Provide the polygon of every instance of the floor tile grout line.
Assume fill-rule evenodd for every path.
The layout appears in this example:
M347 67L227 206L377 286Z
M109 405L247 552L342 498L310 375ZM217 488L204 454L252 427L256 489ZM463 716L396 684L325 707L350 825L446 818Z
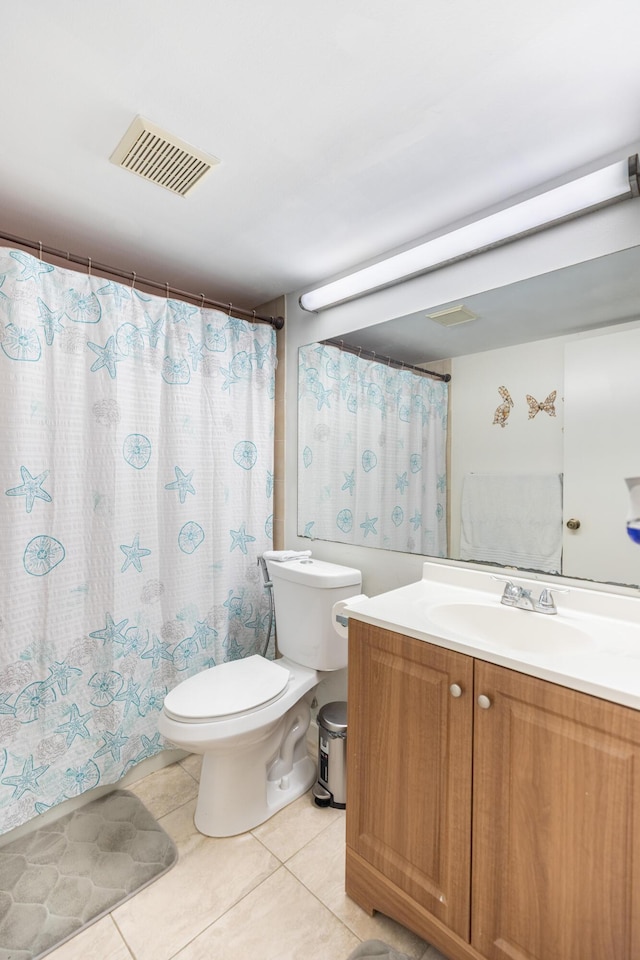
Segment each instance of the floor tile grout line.
M230 911L235 909L250 895L256 893L265 882L272 879L283 866L291 879L298 884L325 910L338 921L339 925L359 943L363 942L362 936L350 926L349 922L337 913L312 889L308 886L306 882L294 873L289 864L297 854L302 853L313 841L318 839L331 827L335 826L340 820L339 815L332 818L314 837L310 839L284 861L276 854L257 836L251 831L247 831L276 862L275 866L269 873L226 908L223 912L186 941L179 946L166 960L176 960L176 958L215 924L222 920ZM128 942L124 933L111 912L110 917L128 955L134 960L139 960L132 946ZM429 960L429 952L432 946L427 944L426 951L416 956L414 960ZM190 801L186 801L175 808L177 810L187 805ZM170 816L171 811L164 816Z
M209 923L201 930L182 945L166 960L174 960L184 950L214 925L217 923L231 911L262 886L265 882L273 877L284 865L279 861L278 866L270 873L249 890L232 903L218 916Z
M345 920L337 914L300 878L295 875L288 867L286 863L283 865L292 878L293 878L311 894L322 907L326 910L350 933L362 944L363 941L359 934L351 928Z
M210 923L197 934L179 948L168 960L175 960L184 949L204 934L204 932L217 923L232 910L234 909L248 897L258 891L260 887L274 876L279 870L283 869L298 883L326 910L350 933L361 943L363 942L361 937L354 931L336 914L325 904L298 878L288 869L285 863L279 861L278 867L271 873L250 890L232 904L218 917ZM419 958L419 960L424 960L424 958Z
M271 850L251 831L245 832L250 835L262 846L265 851L277 861L277 865L268 875L258 882L232 903L217 917L205 926L201 930L179 947L167 960L173 960L183 950L248 896L260 887L263 883L274 875L280 868L284 866L284 862ZM166 817L170 816L178 810L193 802L194 798L190 798L156 819L159 824ZM132 948L126 940L113 915L109 914L119 932L134 960L137 960Z
M126 939L124 934L117 922L112 911L107 915L111 920L117 932L132 960L137 960L136 956L132 948Z
M315 840L337 820L336 818L324 826L312 837L305 841L297 850L290 854L284 859L274 852L263 839L254 832L254 830L258 829L262 824L248 832L257 840L274 856L284 865L291 859L307 847L311 843Z
M200 780L195 777L183 764L182 761L177 761L183 771L189 775L199 787Z
M321 830L311 838L306 841L297 851L291 854L282 862L286 865L292 858L296 856L308 847L312 843L316 840L327 830L337 822L339 821L340 817L335 815L330 822L324 826L323 826Z
M252 831L247 832L272 856L278 861L279 865L284 866L285 862L258 836Z
M337 913L326 903L322 899L302 878L297 876L289 866L290 861L298 854L293 854L283 864L290 874L332 914L351 933L361 942L364 942L359 933L350 925L349 921L345 919ZM339 821L340 817L335 817L323 830L301 847L298 853L302 851L323 833L333 825ZM415 958L415 960L428 960L427 955L432 946L429 943L424 952Z
M165 813L164 813L159 817L153 814L152 814L157 823L161 825L161 821L167 817L172 815L182 808L193 802L197 798L193 797L184 801ZM170 837L169 831L165 830L165 831ZM174 842L177 848L177 843L174 839Z
M232 903L227 906L223 912L200 930L178 948L167 960L174 960L195 941L214 925L223 919L228 913L236 908L249 896L259 891L266 881L271 880L279 871L283 867L291 879L298 884L325 910L337 921L343 929L354 937L359 943L363 942L362 937L346 920L329 907L314 890L309 887L306 882L295 874L289 865L292 860L304 851L327 831L340 821L340 813L338 812L313 836L308 839L296 850L284 859L270 848L266 842L252 830L246 832L276 861L276 865L270 872ZM109 914L132 960L137 960L136 954L127 941L113 914ZM164 813L161 817L155 817L158 823L194 801L190 798ZM426 960L430 948L429 944L424 952L415 960ZM183 771L197 784L196 778L177 761Z
M276 867L235 901L227 906L224 911L178 948L167 960L173 960L184 950L214 924L221 920L224 916L275 874L284 864L276 854L272 851L251 831L246 831L246 835L251 835L265 850L271 856L277 861ZM194 798L189 799L172 810L163 815L163 818L157 818L158 824L165 817L193 802ZM114 918L116 926L134 960L137 959Z
M317 893L308 886L307 883L290 870L286 863L282 865L287 869L290 875L299 883L327 910L351 933L361 942L363 942L362 937L350 926L348 922L341 917L324 902Z

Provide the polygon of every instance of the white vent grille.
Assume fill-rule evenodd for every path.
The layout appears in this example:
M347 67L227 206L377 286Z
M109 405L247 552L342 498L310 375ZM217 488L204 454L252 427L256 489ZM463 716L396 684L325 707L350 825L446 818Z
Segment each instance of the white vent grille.
M197 150L142 117L136 117L111 157L112 162L183 197L193 189L212 168L220 162L217 158Z
M430 319L445 326L451 326L477 319L477 315L463 305L458 305L438 312L425 315Z

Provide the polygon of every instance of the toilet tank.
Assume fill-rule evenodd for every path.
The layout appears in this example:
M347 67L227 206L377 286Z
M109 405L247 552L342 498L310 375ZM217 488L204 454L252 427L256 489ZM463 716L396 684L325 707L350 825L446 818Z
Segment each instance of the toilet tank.
M333 629L332 608L336 602L361 593L361 572L356 569L306 557L284 562L267 560L268 571L273 585L278 648L280 653L296 663L321 671L336 670L347 666L347 642Z

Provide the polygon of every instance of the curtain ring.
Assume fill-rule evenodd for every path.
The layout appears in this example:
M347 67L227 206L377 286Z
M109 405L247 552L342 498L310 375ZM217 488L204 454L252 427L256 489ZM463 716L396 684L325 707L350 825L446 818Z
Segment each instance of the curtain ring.
M43 245L41 241L38 242L39 252L39 259L41 263L42 261L42 255Z
M231 301L230 303L229 301L228 308L228 316L231 317L232 305Z
M166 296L167 301L169 298L169 283L167 282L165 282Z
M256 311L255 308L252 312L254 323L256 320Z
M205 308L204 307L205 296L202 292L201 294L201 310Z
M134 290L137 277L137 275L136 271L132 271L132 277L131 288L132 292Z
M88 274L89 279L91 276L91 271L92 261L90 257L87 258Z

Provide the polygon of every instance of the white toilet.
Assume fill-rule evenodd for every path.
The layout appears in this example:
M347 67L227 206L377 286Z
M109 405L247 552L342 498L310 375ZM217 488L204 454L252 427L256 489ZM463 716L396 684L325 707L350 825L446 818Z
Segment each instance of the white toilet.
M180 748L204 755L194 824L201 833L217 837L230 836L252 829L308 790L317 778L316 762L308 756L306 734L310 720L309 706L316 686L327 673L347 666L347 641L334 630L331 611L335 603L361 593L361 572L355 569L305 557L282 562L267 560L268 570L273 585L278 645L282 657L274 662L257 655L215 666L189 678L168 693L158 722L161 734Z

